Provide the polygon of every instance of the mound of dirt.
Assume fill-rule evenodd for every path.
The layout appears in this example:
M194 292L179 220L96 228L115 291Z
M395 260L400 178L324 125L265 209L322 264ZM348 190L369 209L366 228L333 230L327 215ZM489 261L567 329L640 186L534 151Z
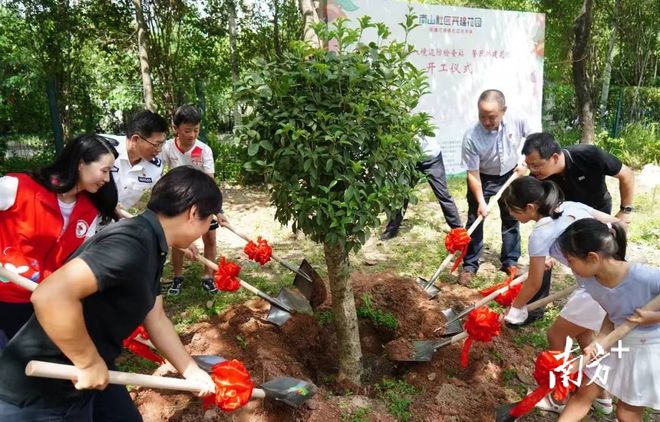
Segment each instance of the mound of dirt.
M466 370L460 367L461 343L439 349L431 362L420 363L398 362L387 358L410 357L413 339L438 339L442 331L433 333L445 321L440 310L451 305L467 305L480 297L475 291L455 285L443 287L438 299L431 300L413 279L387 274L354 274L352 279L357 305L361 305L368 294L373 308L392 314L398 322L395 330L376 325L368 319L360 319L360 335L364 357L365 377L364 389L358 393L374 401L377 392L371 387L385 376L404 380L422 392L416 396L410 408L413 420L426 421L463 420L468 421L493 420L496 407L518 397L508 397L503 380L512 370L532 373L534 351L530 346L519 350L513 343L507 328L490 344L475 343L470 353L470 361ZM320 388L318 394L299 409L294 409L273 400L256 401L229 415L215 410L203 411L200 400L186 393L172 393L139 388L134 396L145 421L179 421L224 420L257 422L268 421L340 421L347 408L336 396L345 394L345 387L334 383L338 369L338 349L333 323L322 324L312 316L297 313L281 327L264 322L269 305L258 298L233 307L207 321L192 327L188 351L194 355L218 355L241 360L257 385L278 376L289 376L312 381ZM369 420L393 420L381 404L370 409ZM173 369L166 364L155 372L160 375L174 375ZM321 305L320 310L330 309L329 298Z

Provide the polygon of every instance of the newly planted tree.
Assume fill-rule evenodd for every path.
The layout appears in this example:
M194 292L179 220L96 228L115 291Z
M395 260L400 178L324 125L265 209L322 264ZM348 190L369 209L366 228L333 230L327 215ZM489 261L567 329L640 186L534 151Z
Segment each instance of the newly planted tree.
M313 47L304 42L295 43L277 62L258 61L237 87L238 98L252 111L236 134L248 147L249 160L245 169L263 174L270 190L270 198L276 209L276 219L283 224L292 223L293 230L301 230L313 240L323 244L333 302L334 321L340 348L340 379L359 383L362 370L360 343L353 292L349 278L349 252L360 250L372 228L380 225L379 214L398 209L411 195L412 188L420 178L415 166L420 157L418 137L432 134L429 115L413 112L419 99L427 90L426 75L406 60L414 49L405 43L387 40L390 32L386 25L372 23L367 16L359 20L359 28L350 28L345 20L339 20L330 27L320 24L313 27L324 45L336 45L333 51ZM367 44L360 42L364 31L374 31L378 40ZM407 33L416 26L414 16L410 15L401 25Z

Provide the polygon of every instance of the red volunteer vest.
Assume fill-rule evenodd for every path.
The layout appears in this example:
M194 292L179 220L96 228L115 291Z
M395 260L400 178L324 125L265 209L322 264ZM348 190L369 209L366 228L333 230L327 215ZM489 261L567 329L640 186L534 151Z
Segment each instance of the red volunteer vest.
M57 194L48 190L26 174L7 174L19 179L15 203L8 210L0 211L0 263L3 258L3 252L10 249L18 251L30 262L36 262L40 274L38 282L62 266L70 254L84 242L88 230L98 213L87 192L79 193L66 230L62 232L64 222L61 213L57 198ZM32 293L12 283L0 283L0 302L20 303L28 302Z

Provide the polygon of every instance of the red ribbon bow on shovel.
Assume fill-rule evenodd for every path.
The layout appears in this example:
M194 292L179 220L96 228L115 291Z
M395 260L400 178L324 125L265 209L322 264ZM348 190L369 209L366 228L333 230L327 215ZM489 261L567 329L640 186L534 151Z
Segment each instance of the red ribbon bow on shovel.
M218 269L214 276L215 283L218 289L224 291L234 291L240 288L240 281L236 278L240 272L241 268L239 265L225 259L226 258L222 256L218 264Z
M252 382L249 374L241 362L237 360L224 361L213 366L210 375L216 386L216 391L214 395L207 396L202 399L204 408L207 409L214 404L223 411L233 411L243 406L250 400L254 386Z
M552 392L555 400L560 401L566 398L570 392L576 388L575 383L560 378L563 372L559 369L565 364L566 360L556 357L563 353L559 351L544 351L539 354L536 360L533 376L539 386L534 391L529 394L514 407L510 411L511 416L518 418L530 412L539 401L543 399L548 393ZM555 384L553 388L550 387L550 373L556 372L555 379ZM569 379L574 380L577 378L578 372L569 375ZM566 361L571 361L569 357Z
M494 300L499 304L505 307L509 307L515 299L519 293L522 288L522 282L512 287L509 286L515 277L517 270L514 266L514 270L510 274L508 278L502 282L495 285L482 290L479 293L484 297L488 296L495 291L507 286L510 288L505 292L497 296Z
M484 342L488 342L500 334L500 315L486 307L480 307L469 313L464 324L465 330L468 336L464 344L461 355L461 367L466 368L468 364L469 351L474 340Z
M452 254L460 250L461 254L455 262L450 272L454 272L458 267L466 254L468 246L471 240L470 236L464 227L452 228L445 238L445 246L447 251Z
M148 341L149 336L143 325L139 325L131 334L128 338L124 339L122 343L123 347L135 354L151 361L161 364L165 362L163 358L155 352L150 349L150 347L140 342L135 339L139 336Z
M246 245L245 244L244 251L248 257L248 258L258 263L263 266L270 261L272 253L272 248L269 246L267 241L258 235L256 243L250 239Z

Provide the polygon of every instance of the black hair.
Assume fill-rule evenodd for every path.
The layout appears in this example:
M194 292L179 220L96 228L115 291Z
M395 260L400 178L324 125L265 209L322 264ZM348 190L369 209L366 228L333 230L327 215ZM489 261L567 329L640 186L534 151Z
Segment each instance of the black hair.
M506 106L504 94L500 90L494 89L490 89L483 91L480 95L478 100L478 104L484 101L488 102L494 100L498 103L501 108L503 108Z
M199 218L203 219L211 215L219 213L222 207L222 196L220 190L213 179L205 173L190 166L180 166L171 170L157 182L153 188L147 208L156 213L162 214L168 217L175 217L185 212L195 204L199 211Z
M115 159L119 156L116 149L117 141L95 134L83 134L70 141L52 164L35 171L31 175L35 180L50 191L57 193L64 193L70 191L78 182L80 177L79 166L81 162L88 164L99 160L101 156L110 153ZM115 210L118 199L117 187L111 174L109 180L95 193L88 193L92 202L99 212L103 220L116 219Z
M167 133L168 129L168 123L165 118L155 113L148 110L144 110L134 115L127 125L126 130L126 137L129 138L134 134L138 134L144 138L149 138L154 133Z
M609 258L610 257L620 261L625 261L625 257L627 245L627 237L625 229L621 224L616 223L609 225L592 218L587 218L576 221L566 228L557 241L562 253L566 256L572 256L577 258L584 259L591 252L595 252Z
M564 200L564 195L558 185L551 181L546 180L542 181L530 176L523 176L513 181L505 190L502 195L502 200L510 210L524 210L527 204L536 204L538 213L543 216L550 216L555 219L562 215L562 211L555 211Z
M533 152L537 151L541 159L549 159L552 155L561 153L561 147L560 145L551 134L544 132L537 132L539 133L534 133L527 136L522 149L522 154L527 156Z
M185 123L189 124L196 125L200 123L202 119L200 112L192 105L185 105L178 107L174 114L173 118L173 122L174 126L178 126Z

